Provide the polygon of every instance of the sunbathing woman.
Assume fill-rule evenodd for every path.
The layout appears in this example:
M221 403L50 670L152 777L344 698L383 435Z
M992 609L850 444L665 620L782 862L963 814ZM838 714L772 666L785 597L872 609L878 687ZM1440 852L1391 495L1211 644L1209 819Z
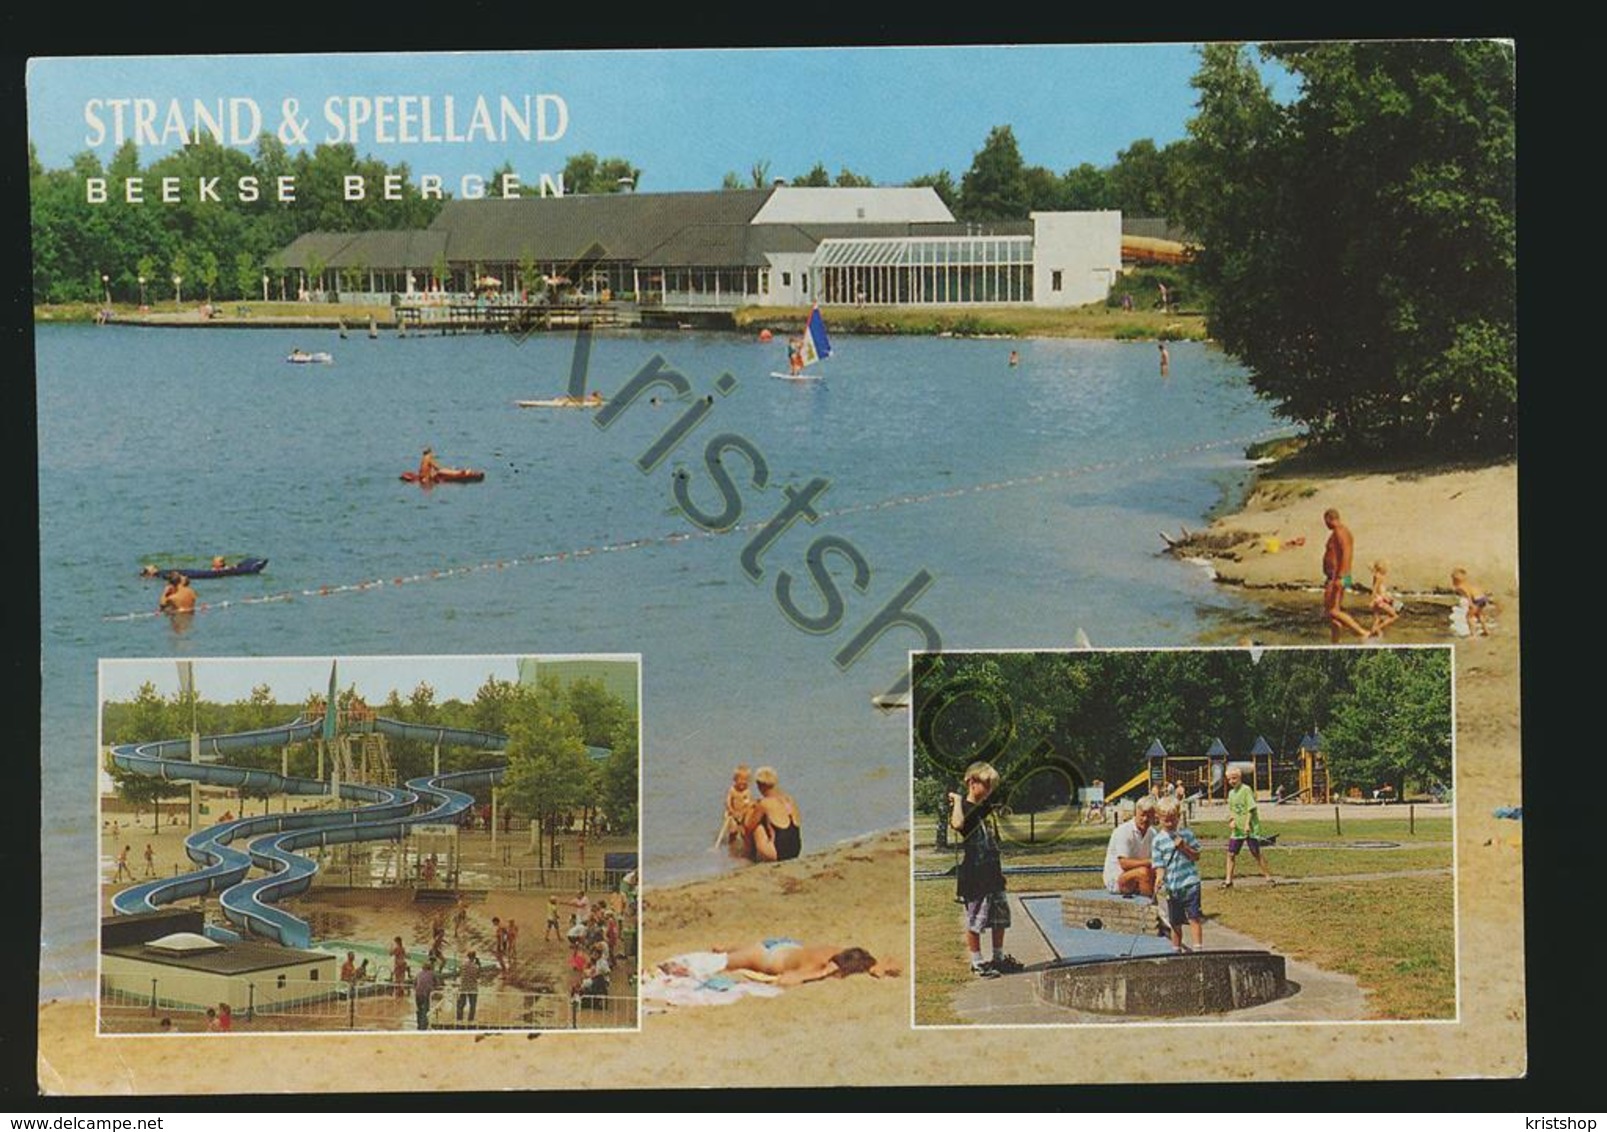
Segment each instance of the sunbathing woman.
M878 960L862 948L831 945L807 945L791 938L777 937L741 947L715 947L715 951L726 955L726 971L749 971L772 977L776 986L792 986L833 977L842 978L862 972L877 978L898 976L902 970L895 962Z

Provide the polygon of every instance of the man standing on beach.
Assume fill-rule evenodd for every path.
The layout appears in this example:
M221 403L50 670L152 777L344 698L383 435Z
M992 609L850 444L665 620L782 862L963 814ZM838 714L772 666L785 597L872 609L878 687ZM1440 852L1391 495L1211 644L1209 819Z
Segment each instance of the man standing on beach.
M1341 628L1347 628L1366 639L1369 632L1343 609L1344 594L1352 582L1351 574L1354 551L1354 539L1350 530L1343 522L1337 509L1331 508L1324 513L1324 523L1331 532L1324 551L1323 568L1325 578L1323 596L1325 615L1330 625L1332 644L1341 641Z

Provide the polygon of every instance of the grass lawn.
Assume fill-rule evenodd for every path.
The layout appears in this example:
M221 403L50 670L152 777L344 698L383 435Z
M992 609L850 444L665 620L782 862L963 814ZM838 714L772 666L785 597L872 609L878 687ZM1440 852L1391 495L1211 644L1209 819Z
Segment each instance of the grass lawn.
M1211 923L1219 923L1259 940L1280 954L1354 977L1367 992L1370 1019L1431 1019L1455 1016L1455 934L1452 877L1403 875L1362 880L1370 875L1451 868L1452 824L1448 817L1418 818L1411 830L1404 814L1400 818L1344 822L1337 836L1333 820L1267 821L1280 840L1266 854L1275 877L1324 879L1319 883L1265 888L1256 879L1227 893L1216 886L1224 875L1226 823L1203 820L1193 827L1207 849L1201 861L1208 943ZM952 878L914 881L915 1019L920 1024L960 1023L949 1004L957 987L972 981L963 947ZM1005 842L1004 865L1101 865L1111 826L1073 825L1055 841L1026 842L1027 824L1019 818L1005 825L1006 838L1018 829L1020 840ZM958 848L934 849L934 820L916 819L916 870L945 871L958 862ZM1062 891L1100 885L1094 873L1009 877L1011 892ZM1258 877L1253 860L1241 853L1239 876ZM1398 842L1398 848L1368 848L1367 842ZM1352 883L1327 878L1357 876Z
M999 335L1007 337L1056 337L1153 340L1203 340L1206 336L1203 316L1142 310L1125 311L1098 303L1076 308L980 307L951 310L899 307L822 306L822 312L832 333ZM789 328L802 325L809 315L809 308L746 307L733 313L737 328Z

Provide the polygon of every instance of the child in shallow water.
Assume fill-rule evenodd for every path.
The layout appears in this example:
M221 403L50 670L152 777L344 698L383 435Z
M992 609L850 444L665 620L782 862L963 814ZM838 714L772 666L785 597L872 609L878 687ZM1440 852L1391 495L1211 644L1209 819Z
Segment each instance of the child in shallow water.
M1395 597L1387 589L1388 563L1381 559L1372 564L1372 586L1370 606L1373 615L1368 636L1381 637L1384 629L1395 622L1401 616L1401 608Z
M749 857L750 842L745 832L745 822L753 802L750 792L751 770L747 764L741 764L734 768L731 785L725 797L723 822L721 836L725 841L731 855L737 857Z

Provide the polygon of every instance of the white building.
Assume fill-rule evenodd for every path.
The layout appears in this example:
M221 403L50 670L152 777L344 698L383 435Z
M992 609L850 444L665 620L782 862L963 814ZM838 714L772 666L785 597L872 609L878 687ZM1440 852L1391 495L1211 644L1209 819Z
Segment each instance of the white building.
M627 194L448 201L426 232L306 233L272 260L271 268L292 278L291 291L340 291L342 298L371 301L438 291L462 296L484 291L489 279L504 294L527 298L537 275L596 299L630 299L645 308L680 310L856 303L909 306L1006 305L1066 307L1104 300L1122 264L1121 216L1118 212L1034 213L1026 221L958 222L931 187L804 188L779 185L768 189L656 194Z

